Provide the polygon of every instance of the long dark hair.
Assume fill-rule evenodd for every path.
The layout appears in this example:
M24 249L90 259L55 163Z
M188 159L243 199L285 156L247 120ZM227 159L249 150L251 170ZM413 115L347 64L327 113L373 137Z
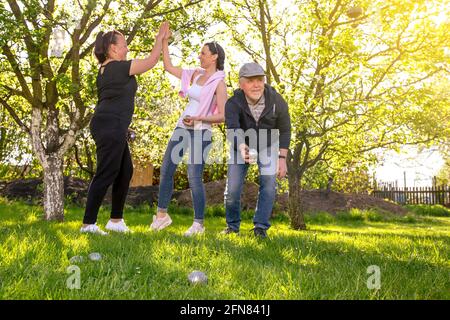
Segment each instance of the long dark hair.
M108 51L111 44L116 44L117 42L117 36L121 35L123 34L118 31L115 30L104 33L101 30L97 35L95 43L94 54L101 65L107 58L108 52Z
M222 71L224 70L225 56L225 52L223 48L216 42L214 41L215 42L211 42L204 44L207 45L209 49L212 54L218 54L218 58L216 62L216 67L217 69Z

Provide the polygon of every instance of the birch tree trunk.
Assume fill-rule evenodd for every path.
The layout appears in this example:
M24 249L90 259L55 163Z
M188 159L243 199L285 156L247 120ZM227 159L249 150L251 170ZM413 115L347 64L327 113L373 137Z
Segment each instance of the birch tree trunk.
M45 218L47 220L64 221L64 187L63 170L64 156L69 148L71 148L75 142L76 131L75 128L76 124L72 123L68 132L61 136L57 125L58 119L58 114L50 112L47 118L47 127L44 134L42 134L42 110L38 107L33 107L32 113L30 137L34 152L43 168L44 176L43 182L44 186L43 203ZM79 117L78 111L75 117ZM45 139L45 149L43 141Z
M43 203L46 220L64 221L64 196L63 165L63 160L57 153L47 156L43 165L44 177L44 188Z

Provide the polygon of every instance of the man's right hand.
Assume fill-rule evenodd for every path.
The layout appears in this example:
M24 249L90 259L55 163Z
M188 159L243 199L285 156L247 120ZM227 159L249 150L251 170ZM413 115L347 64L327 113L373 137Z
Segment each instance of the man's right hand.
M239 146L239 149L241 153L242 158L244 159L245 163L249 163L250 162L249 153L249 147L245 144L244 143Z

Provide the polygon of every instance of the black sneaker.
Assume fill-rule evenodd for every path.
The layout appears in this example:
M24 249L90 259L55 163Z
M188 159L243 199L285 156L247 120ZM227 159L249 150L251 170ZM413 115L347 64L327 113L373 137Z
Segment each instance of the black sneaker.
M236 230L229 227L228 227L222 231L221 234L225 235L234 234L239 234L239 230Z
M256 227L252 230L254 231L254 236L261 239L265 239L269 236L267 236L267 232L266 230L261 228Z

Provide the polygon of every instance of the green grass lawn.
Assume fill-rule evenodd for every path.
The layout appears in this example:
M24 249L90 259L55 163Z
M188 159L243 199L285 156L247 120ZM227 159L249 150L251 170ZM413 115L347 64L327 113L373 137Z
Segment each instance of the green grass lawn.
M440 216L411 215L404 218L381 219L369 213L350 212L335 218L324 214L308 219L308 230L299 232L290 229L288 219L282 215L272 220L273 225L269 232L270 240L257 240L252 235L251 212L245 212L240 236L226 236L218 234L225 226L222 207L209 208L205 225L207 230L205 235L194 238L183 238L183 232L192 224L192 210L184 208L171 208L174 223L164 231L153 233L148 230L154 209L147 207L127 210L125 218L134 233L129 235L113 234L106 236L80 234L79 229L84 209L68 205L64 223L42 221L42 209L38 206L32 206L0 199L0 299L270 299L450 299L450 217ZM70 258L77 255L85 256L85 261L77 264L81 271L81 289L67 289L66 281L72 275L67 273ZM373 275L366 270L371 265L379 266L381 273L381 289L368 289L367 280ZM208 284L203 286L190 285L186 277L194 270L204 271L208 277ZM104 258L100 261L90 261L86 256L93 252L100 252ZM108 212L105 208L99 216L99 225L103 227L108 220Z

